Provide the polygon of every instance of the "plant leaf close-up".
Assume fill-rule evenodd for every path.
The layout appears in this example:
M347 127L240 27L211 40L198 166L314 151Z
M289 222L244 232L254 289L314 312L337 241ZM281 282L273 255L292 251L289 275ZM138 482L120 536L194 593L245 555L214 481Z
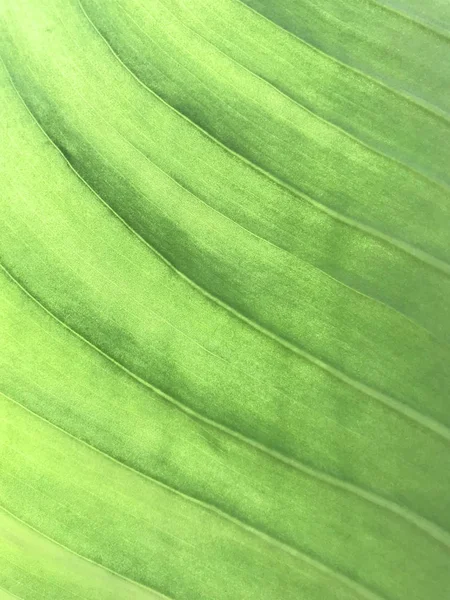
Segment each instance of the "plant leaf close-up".
M442 0L0 0L0 600L448 600L450 586L450 3Z

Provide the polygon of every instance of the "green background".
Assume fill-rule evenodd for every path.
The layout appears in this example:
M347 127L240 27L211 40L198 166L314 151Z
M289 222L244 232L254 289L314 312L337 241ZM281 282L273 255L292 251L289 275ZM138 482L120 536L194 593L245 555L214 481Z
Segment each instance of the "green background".
M138 600L444 600L450 598L450 171L450 8L444 0L148 0L2 0L0 36L0 598L31 600Z

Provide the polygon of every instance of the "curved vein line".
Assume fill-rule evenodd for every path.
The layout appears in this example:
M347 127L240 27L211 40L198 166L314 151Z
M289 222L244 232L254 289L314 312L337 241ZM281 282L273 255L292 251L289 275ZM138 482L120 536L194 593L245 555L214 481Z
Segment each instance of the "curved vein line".
M435 342L446 347L450 347L450 342L443 338L439 338L436 333L390 304L351 285L329 273L322 268L274 242L256 233L209 204L198 195L152 161L149 157L126 138L114 127L114 126L110 126L155 168L182 190L194 199L218 215L253 237L262 241L293 258L300 263L304 264L321 273L328 279L366 299L370 302L374 302L388 311L394 313L434 339ZM32 113L30 112L39 127L77 177L122 223L142 242L168 266L198 291L215 302L221 300L181 271L150 242L142 235L137 232L107 201L103 199L72 164L69 159L46 131L41 126ZM155 206L149 197L145 195L130 182L130 186L138 196L142 196L151 204ZM96 151L106 163L111 164L97 149ZM122 176L119 170L111 165L112 170ZM84 141L94 149L87 139L81 136ZM231 308L228 304L224 303L225 307ZM205 350L210 351L202 346Z
M68 165L75 174L90 190L112 213L133 234L148 248L190 285L205 297L217 304L260 333L333 376L340 381L364 394L377 400L387 407L439 435L447 441L450 441L450 429L445 425L428 416L421 413L408 405L345 374L345 373L313 355L249 318L226 303L195 282L182 272L149 243L135 230L97 193L71 164L40 124L13 83L14 87L31 115L49 140L61 154Z
M175 599L165 595L161 592L137 581L129 578L108 567L85 556L66 546L37 529L29 523L13 513L7 508L4 505L0 504L0 510L2 510L6 513L13 519L19 522L32 531L51 542L53 544L60 547L64 550L93 565L108 572L114 576L124 580L132 584L149 591L153 594L155 594L164 600L175 600ZM4 396L9 400L16 402L6 396L0 392L0 394Z
M229 514L212 504L201 500L161 481L127 464L105 452L48 420L0 391L2 396L22 409L86 447L122 467L179 497L210 512L261 539L267 543L273 545L294 557L299 559L320 571L337 579L342 583L360 593L366 598L373 600L382 600L382 598L361 584L322 562L312 557L308 554L296 548Z
M321 211L329 215L333 218L350 226L393 245L417 259L450 276L450 264L417 247L382 232L353 218L340 213L334 209L320 202L269 172L227 146L166 101L148 86L124 63L92 21L82 5L81 0L77 0L81 10L92 27L115 58L136 81L142 87L155 97L172 111L177 114L214 143L246 164L252 169L257 171L277 185L288 190L295 196L307 201Z
M52 584L59 589L63 589L66 593L68 592L72 597L77 598L81 600L87 600L77 593L72 591L73 590L68 590L62 585L53 581ZM21 565L13 561L9 558L5 559L12 565L20 571L24 573L25 575L29 575L29 571ZM38 575L37 578L41 580L41 581L45 581L44 578ZM39 596L43 597L45 599L42 593L39 593ZM18 583L22 583L18 580L17 581Z
M96 564L102 568L105 568L106 570L110 570L105 567L104 566L94 562L95 561L90 561L91 560L87 558L80 555L77 556L80 556L83 560L87 560L94 563L95 564ZM115 574L118 576L128 580L129 581L134 584L139 585L143 585L139 583L122 576L116 573ZM136 470L124 464L119 461L116 462L118 462L124 466L131 469L132 470L134 471ZM369 590L370 597L371 598L379 598L378 596L374 596ZM57 544L62 546L64 549L65 547L60 544L54 540L51 540L51 538L48 538L48 539ZM86 444L95 450L104 454L103 452L93 447L88 444ZM64 430L53 424L48 421L48 423L55 427L58 427L58 429L61 429L61 431L65 431ZM19 405L26 410L28 410L19 403L15 401L12 401ZM35 529L29 525L23 521L22 521L23 523L32 529ZM113 460L115 460L115 459L106 454L104 455ZM75 335L77 335L78 337L82 337L81 336L72 330ZM352 581L352 586L353 584L360 585L356 582L353 582L353 580L349 580ZM185 495L181 492L176 491L178 490L172 490L176 492L176 493L180 493L183 495ZM36 530L34 530L45 537L48 537ZM78 554L67 548L66 549L69 551L75 554ZM86 443L82 441L84 440L79 440L78 438L74 438L76 439L82 443ZM11 513L10 513L12 517L19 519L17 520L21 520L16 517ZM68 327L58 319L57 320L66 327ZM44 309L45 310L51 314L46 308L41 305ZM66 433L72 437L76 437L74 436L73 436L67 432L64 433ZM368 590L365 590L365 588L363 588L365 593L367 593ZM36 417L43 418L39 416L34 413ZM10 512L6 509L4 509L5 511L9 513ZM25 291L26 291L21 285L20 287ZM140 474L146 477L146 475L142 473ZM40 304L34 297L33 299L35 300ZM168 486L166 486L170 489L173 489ZM139 471L137 471L135 472L139 473ZM147 586L142 586L145 587L149 587ZM167 598L165 595L164 598ZM18 282L14 280L16 283ZM27 291L26 293L29 295ZM315 562L313 558L312 560ZM114 573L112 570L111 572ZM159 595L159 592L155 592L158 593ZM8 275L10 275L9 272ZM33 411L28 411L31 412ZM158 480L153 480L156 481ZM152 588L147 588L150 589ZM151 590L154 591L156 590ZM53 314L52 316L54 316ZM85 341L87 341L86 339ZM91 343L90 345L92 345ZM46 420L45 418L44 420ZM102 353L103 355L103 352Z
M0 584L0 590L4 592L9 596L18 600L24 600L24 599L2 586Z
M291 31L271 19L251 6L247 5L245 0L231 0L240 4L246 9L286 34L292 37L318 54L335 63L360 75L371 82L384 88L393 94L402 98L424 110L435 117L444 121L448 124L450 123L450 116L447 112L419 97L408 93L398 88L392 87L386 82L348 63L347 63L307 41Z
M186 407L183 405L160 390L144 380L140 380L139 376L136 375L131 372L125 367L116 361L82 336L73 330L67 325L61 321L52 313L46 308L16 280L8 270L4 267L2 267L6 274L16 283L17 283L22 290L35 301L48 313L73 333L85 341L90 345L97 350L107 358L113 362L118 366L129 373L133 377L139 380L146 385L151 388L155 391L160 393L165 399L180 405L185 411ZM74 172L83 182L99 199L106 206L114 213L119 220L147 246L148 246L151 251L160 254L155 250L138 234L118 215L112 210L106 202L101 199L98 195L81 176L73 167L69 161L68 162L66 158L63 154L63 158ZM31 112L27 105L24 103L28 110L44 133L60 153L62 154L60 150L54 143L42 127ZM296 461L283 456L284 455L278 454L280 460L291 462L291 466L296 463ZM207 420L207 418L192 411L193 415L194 415L201 420ZM448 437L449 433L447 429L444 425L438 424L436 425L440 426L445 429L444 437ZM210 423L222 427L229 433L232 430L227 430L227 428L213 421ZM232 432L231 435L239 436L242 435L235 432ZM209 294L206 291L201 288L199 289L202 293ZM197 287L197 284L188 279L193 286ZM168 261L161 255L159 255L166 263ZM15 88L22 100L24 102L22 97L16 88ZM179 273L183 278L187 277L180 272ZM248 440L244 435L242 440ZM175 270L177 269L170 264L172 263L167 263L174 268ZM425 419L429 418L421 415ZM270 454L275 451L270 450ZM233 310L229 306L228 309ZM258 441L254 443L258 445ZM216 301L221 302L220 299ZM268 450L266 447L266 451Z
M117 218L129 229L132 234L137 236L140 241L142 242L154 253L170 267L175 268L167 260L164 256L160 255L158 251L149 244L144 241L136 231L131 228L121 217L112 210L108 204L106 204L74 168L64 155L62 155L64 159L72 170L90 190L94 195L98 196L99 200L109 209L110 209ZM243 372L242 369L231 363L222 357L212 352L193 338L187 336L184 332L173 326L170 322L163 319L170 327L174 327L178 332L197 345L203 350L223 361L234 369ZM286 393L282 390L277 388L278 392L287 397ZM356 436L356 432L350 429L349 431ZM54 145L52 139L48 136L47 136L50 142ZM153 313L159 318L161 318L157 313ZM54 147L62 154L58 147ZM322 415L326 418L328 416ZM260 381L257 378L256 381ZM38 125L40 124L36 121Z
M342 428L347 431L351 434L361 438L361 439L365 439L364 435L359 433L352 429L342 425ZM43 326L39 324L36 320L32 319L33 322L45 333L49 333ZM35 381L35 385L44 392L48 397L48 392L41 386ZM276 388L284 397L289 398L289 397L283 390L279 390ZM320 413L326 420L330 420L330 416ZM6 301L11 307L14 307L14 302ZM310 408L305 403L300 400L299 403L304 405L308 409ZM14 340L17 344L17 341L11 335L9 340ZM24 349L26 344L19 344L19 346L23 346ZM56 336L50 335L52 338L56 339ZM218 358L222 360L220 356L214 355ZM58 369L57 372L61 374L62 374ZM202 347L208 352L209 352L206 348ZM226 362L225 362L225 364L231 364ZM136 415L139 413L135 413Z
M284 27L247 4L244 0L231 0L240 4L246 9L269 23L273 26L299 41L302 44L310 48L315 52L336 63L345 68L350 70L393 93L424 110L434 116L450 124L450 115L445 111L421 98L406 92L398 88L392 87L387 83L362 70L357 67L344 62L338 58L330 54L302 38L298 35L288 30Z
M188 337L185 333L180 330L176 329L178 332L197 345L203 350L225 363L226 367L231 367L232 369L245 374L254 379L257 383L261 383L260 379L251 375L237 366L219 355L214 353L204 346L199 343L193 338ZM340 427L351 435L366 441L366 437L361 433L343 424L339 424ZM273 387L275 391L286 399L290 400L290 395L281 388ZM314 413L315 409L310 407L307 403L300 399L296 400L300 406L301 404L308 411ZM326 413L320 410L319 415L325 420L335 424L335 421ZM49 333L33 319L30 319L36 324L46 333ZM14 340L17 345L17 340L12 336L6 336L5 339ZM4 299L3 300L13 308L14 304ZM44 391L44 388L35 382L35 385ZM166 321L169 326L174 327L170 322ZM19 346L25 348L25 344L19 344ZM157 318L161 318L158 314L154 313ZM162 355L162 353L155 350L158 354ZM58 370L57 371L62 375L62 371Z
M168 13L181 24L181 26L188 30L222 55L237 65L255 78L263 82L282 96L290 103L294 104L317 120L344 135L363 147L384 159L396 163L424 180L440 187L446 191L450 191L450 186L445 182L435 178L427 173L391 154L384 150L377 148L328 118L322 116L283 90L264 76L259 74L234 58L233 56L222 50L213 42L209 40L202 34L186 23L165 6L164 1L162 4ZM150 37L128 13L121 3L117 5L128 15L130 19L146 37Z
M450 346L450 342L438 336L424 325L400 310L375 296L364 292L329 273L310 261L249 229L205 201L195 192L184 185L154 162L141 150L130 141L111 124L111 128L140 154L155 168L172 181L177 186L197 201L250 235L262 241L321 273L334 282L356 294L396 314L401 318L406 320L414 326L433 338L439 345ZM0 55L0 61L4 66L12 86L25 108L44 135L61 156L65 162L85 186L135 235L155 254L167 265L204 295L215 301L221 301L182 272L152 245L147 239L142 236L118 213L112 207L109 203L104 200L73 165L58 145L43 127L28 105L16 86L3 60ZM97 149L97 153L109 164L108 160ZM130 183L138 196L143 194ZM123 176L115 167L111 165L112 170ZM144 196L149 203L154 204L148 197ZM92 145L82 136L87 145ZM230 306L224 302L225 307Z
M415 25L442 38L446 41L450 41L450 32L444 28L441 28L436 25L426 21L421 17L412 14L402 9L397 8L389 4L386 4L379 0L366 0L369 2L403 19L411 22Z
M450 440L450 430L433 419L422 414L401 402L363 383L356 380L304 350L246 316L198 284L180 271L143 238L94 191L88 184L88 186L105 205L133 232L154 252L191 285L195 287L198 291L224 308L251 326L280 344L338 378L347 384L354 387L360 391L381 401L387 406L407 416L411 419L420 421L423 426L431 428L436 432L441 431L441 435ZM108 42L98 30L85 11L80 0L78 0L81 8L86 17L119 62L137 79L137 78L115 53ZM136 148L150 163L155 164L140 150ZM144 83L138 80L140 84L153 93ZM180 187L185 188L171 177ZM187 190L192 195L199 199L196 195ZM167 175L159 166L158 169ZM82 181L86 182L82 176Z
M434 419L423 414L406 404L347 375L339 369L318 358L251 319L202 287L183 273L140 235L95 191L73 167L63 154L64 159L78 177L94 194L122 223L129 230L149 249L154 253L190 285L205 297L217 304L260 333L316 366L342 382L364 394L377 400L389 408L441 436L450 441L450 430L443 424L438 422ZM62 153L61 151L41 126L33 115L42 130L54 146Z
M27 297L39 306L42 310L63 327L76 337L124 372L133 379L179 409L194 420L204 423L238 440L283 463L288 466L324 483L360 497L368 502L396 515L430 536L440 543L450 548L450 535L438 525L411 511L407 508L374 493L309 466L268 447L261 443L240 433L219 422L199 413L163 391L126 367L71 327L52 312L36 297L23 286L1 262L0 268L13 283L18 286Z

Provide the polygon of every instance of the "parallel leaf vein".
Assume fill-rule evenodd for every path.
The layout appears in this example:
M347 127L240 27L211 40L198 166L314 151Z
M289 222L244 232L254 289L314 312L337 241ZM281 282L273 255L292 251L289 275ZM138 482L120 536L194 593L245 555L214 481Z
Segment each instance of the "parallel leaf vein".
M305 200L321 211L326 213L336 220L340 221L371 236L378 238L398 248L450 276L450 265L444 261L415 246L380 231L351 217L347 216L316 200L310 196L274 175L224 144L168 102L145 84L120 58L86 12L80 0L77 0L80 8L93 29L97 32L114 57L139 84L166 106L197 129L205 136L227 152L233 155L283 188L289 190L292 194Z
M0 263L0 268L7 276L14 283L34 302L44 311L68 331L82 341L132 378L178 408L193 419L204 423L264 453L294 469L299 471L326 484L356 495L371 503L400 517L432 537L444 545L450 547L450 535L437 525L412 512L408 509L367 490L323 472L317 470L307 465L286 456L220 423L201 414L177 400L130 370L126 367L71 327L52 312L35 296L22 285L4 265Z
M9 510L8 508L0 504L0 510L2 510L14 519L22 524L26 527L57 546L79 558L105 570L115 576L141 588L148 590L153 594L155 594L160 598L164 600L176 600L165 595L155 589L150 587L135 580L131 579L108 567L87 557L64 545L55 539L47 535Z
M205 502L183 492L121 461L46 419L0 391L1 395L34 417L39 419L66 435L118 465L178 496L189 502L201 507L228 521L272 545L305 562L314 568L337 579L342 583L360 593L369 600L383 600L381 597L366 588L359 583L335 569L312 557L308 554L293 547L225 512L210 503Z
M419 412L404 403L349 376L337 368L320 359L253 320L231 306L198 284L178 269L134 230L106 201L101 198L75 169L40 124L19 92L16 87L16 90L30 113L48 138L58 150L75 173L103 204L107 206L119 220L143 242L151 251L155 253L180 276L202 294L254 329L306 360L310 362L351 387L379 401L389 408L416 422L450 441L450 430L443 424L430 417ZM145 158L151 162L146 155L136 148Z
M262 75L247 67L232 56L222 50L215 44L167 9L167 12L183 26L187 30L213 48L219 53L237 65L252 76L263 82L301 110L306 112L319 121L338 131L354 141L358 144L383 158L393 162L410 171L414 174L446 190L450 190L450 188L445 182L435 179L423 171L385 151L377 148L331 120L322 116L289 94L285 92ZM129 14L120 3L119 6L125 12L133 22L143 33L146 37L150 37ZM78 1L82 4L82 0Z
M254 329L306 360L310 362L351 387L377 400L389 408L439 435L445 439L450 441L450 431L445 425L426 415L372 387L350 377L338 369L288 341L241 313L202 287L179 270L130 226L121 216L116 213L108 203L99 196L74 167L47 133L32 112L17 88L14 86L17 92L28 111L43 132L55 147L75 174L114 215L143 243L154 253L158 255L161 259L181 277L203 295L217 304Z
M244 6L249 11L268 22L273 26L299 41L304 45L328 59L362 76L377 85L381 86L390 92L419 107L425 111L449 124L450 122L450 115L436 106L415 95L407 93L399 88L393 87L386 82L350 64L343 61L322 49L316 46L290 31L273 20L246 3L244 0L232 0Z

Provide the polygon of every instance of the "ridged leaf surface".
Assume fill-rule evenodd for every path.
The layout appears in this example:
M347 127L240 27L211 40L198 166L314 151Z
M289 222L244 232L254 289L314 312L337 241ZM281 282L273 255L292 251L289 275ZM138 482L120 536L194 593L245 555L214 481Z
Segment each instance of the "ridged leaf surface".
M0 4L0 108L1 112L0 201L0 598L31 600L447 600L450 593L450 61L450 10L441 0L119 0L3 0Z

